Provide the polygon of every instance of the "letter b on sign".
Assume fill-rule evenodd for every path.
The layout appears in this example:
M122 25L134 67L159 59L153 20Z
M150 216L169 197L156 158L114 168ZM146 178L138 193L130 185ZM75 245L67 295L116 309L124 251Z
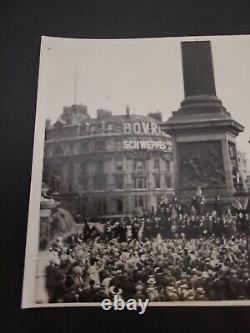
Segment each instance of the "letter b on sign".
M123 127L124 134L131 134L131 124L129 123L125 123L124 122Z

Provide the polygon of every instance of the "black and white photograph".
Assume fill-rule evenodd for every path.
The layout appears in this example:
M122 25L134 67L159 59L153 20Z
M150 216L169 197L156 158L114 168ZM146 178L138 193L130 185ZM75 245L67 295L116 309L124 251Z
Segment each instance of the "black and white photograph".
M250 305L250 127L249 104L250 70L250 35L234 36L181 37L133 39L79 39L42 37L41 44L33 159L22 302L22 307L98 306L105 310L126 308L144 314L148 306L210 306Z

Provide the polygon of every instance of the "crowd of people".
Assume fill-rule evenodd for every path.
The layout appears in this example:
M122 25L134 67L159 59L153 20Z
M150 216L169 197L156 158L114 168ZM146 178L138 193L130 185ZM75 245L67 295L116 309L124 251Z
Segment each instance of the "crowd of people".
M249 225L249 214L242 209L239 201L235 200L232 204L231 208L224 212L219 197L215 197L215 202L212 209L205 211L205 202L202 196L194 196L187 205L180 204L176 198L161 201L157 209L145 210L141 217L132 217L122 218L118 220L105 222L104 231L101 235L108 241L116 237L120 241L128 241L132 239L142 240L147 238L151 239L156 237L159 233L164 238L175 238L185 235L185 238L190 239L200 237L209 237L213 235L229 238L238 233L247 233ZM85 220L84 228L85 240L89 238L94 239L98 234L98 230L95 225L91 225Z
M152 210L144 213L141 217L123 218L118 221L108 221L101 230L85 221L82 233L70 235L65 238L59 237L52 243L50 249L52 256L49 264L46 269L46 285L50 303L61 302L99 302L107 298L112 300L115 294L126 301L131 298L144 300L148 299L153 302L224 300L243 300L250 299L250 281L248 261L248 229L249 217L235 201L230 210L224 213L217 198L217 204L209 213L204 210L202 197L193 197L189 205L184 206L179 204L176 198L169 200L162 201L157 210Z

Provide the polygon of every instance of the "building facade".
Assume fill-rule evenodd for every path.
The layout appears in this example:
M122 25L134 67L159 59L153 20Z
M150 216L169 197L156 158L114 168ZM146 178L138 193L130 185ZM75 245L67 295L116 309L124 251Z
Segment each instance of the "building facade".
M129 107L124 115L114 115L108 110L97 110L97 119L90 118L86 107L81 105L74 105L70 107L65 107L62 114L53 126L47 120L46 129L44 159L44 169L43 180L57 197L73 214L90 217L110 217L140 215L144 209L150 209L157 206L158 202L162 199L173 194L173 179L172 146L170 137L161 131L159 124L161 123L161 113L154 113L147 116L130 114Z

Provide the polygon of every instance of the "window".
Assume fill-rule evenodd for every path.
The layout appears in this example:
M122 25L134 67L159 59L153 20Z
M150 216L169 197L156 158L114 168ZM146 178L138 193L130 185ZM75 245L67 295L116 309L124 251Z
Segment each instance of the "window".
M75 144L71 143L69 145L69 150L70 154L74 154L74 145Z
M88 189L88 177L87 177L81 176L83 177L79 177L79 181L83 191L87 191Z
M106 199L105 199L98 198L94 200L93 205L93 210L96 212L94 213L101 214L105 214L107 210L107 208Z
M80 168L81 174L87 174L88 168L88 163L86 161L82 161L84 162L81 162Z
M145 196L135 196L134 200L135 198L134 205L135 203L135 208L145 208L146 210L147 204L147 197Z
M80 127L79 134L81 136L82 136L86 134L86 127L87 126L83 125Z
M159 206L163 198L161 197L163 196L156 196L157 207L158 206Z
M105 129L104 128L105 133L109 133L113 132L113 124L106 124Z
M170 162L171 161L167 160L165 162L165 168L166 172L170 172Z
M167 188L171 188L172 186L172 179L170 175L166 175L165 179L166 185Z
M71 178L68 183L68 192L72 192L73 190L73 181Z
M103 133L104 129L104 122L102 121L103 122L98 122L96 125L96 131L98 134Z
M49 184L50 174L49 170L49 166L46 164L44 164L42 176L42 181L47 184Z
M116 170L118 171L122 171L123 169L123 161L121 160L116 160Z
M155 174L154 176L155 180L155 187L156 189L160 189L161 188L160 175L159 174Z
M121 199L117 199L116 202L116 210L118 214L122 214L123 212L123 200Z
M74 175L74 164L72 163L71 162L68 166L68 175L69 177L73 177Z
M155 159L154 162L154 169L156 170L160 170L160 160L159 159Z
M104 171L104 162L102 161L97 161L95 165L95 169L96 173L103 173Z
M52 192L58 192L60 191L61 179L60 175L55 173L56 174L52 175L51 180L51 184L50 184Z
M98 151L102 151L106 149L106 142L103 140L96 140L95 143L95 150Z
M58 146L57 146L54 151L54 155L57 156L63 155L63 151L62 147Z
M97 177L94 182L95 184L95 190L103 190L105 189L106 179L103 177Z
M88 142L82 142L80 146L80 152L83 153L88 152Z
M102 213L105 214L107 213L107 201L104 197L104 199L102 199Z
M91 134L95 134L97 131L97 127L94 125L93 124L90 128L90 132Z
M79 135L82 136L89 135L90 131L90 123L87 122L83 123L80 127L80 131Z
M120 189L120 190L124 188L124 179L123 175L116 175L116 180L115 178L116 184L116 189Z
M144 167L145 169L144 162L142 160L139 160L135 161L135 170L136 172L140 172L143 171Z
M146 177L134 177L134 189L146 189L147 187L147 181Z

